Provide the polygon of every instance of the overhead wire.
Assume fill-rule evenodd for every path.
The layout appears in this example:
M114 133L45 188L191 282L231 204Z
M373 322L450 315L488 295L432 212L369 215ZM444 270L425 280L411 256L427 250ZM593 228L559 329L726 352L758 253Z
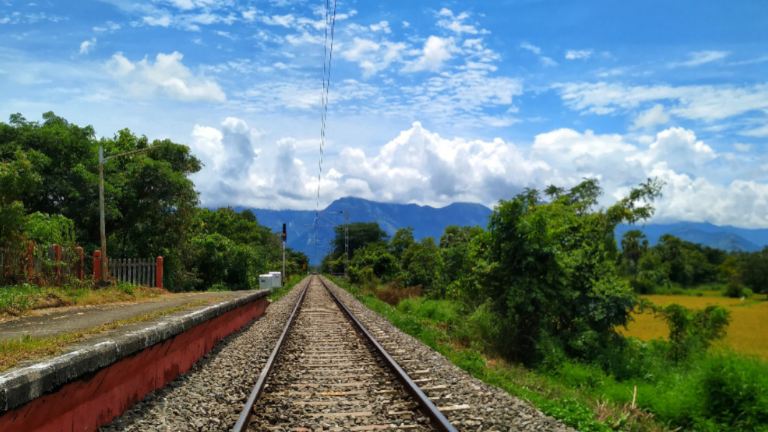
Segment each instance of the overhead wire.
M333 6L332 10L330 0L325 0L325 22L323 74L321 100L321 119L320 142L320 149L316 204L316 212L313 225L314 225L315 261L317 257L318 231L317 233L321 185L326 129L330 82L333 47L334 42L337 5L337 0L333 0ZM329 26L330 28L330 45L329 42Z

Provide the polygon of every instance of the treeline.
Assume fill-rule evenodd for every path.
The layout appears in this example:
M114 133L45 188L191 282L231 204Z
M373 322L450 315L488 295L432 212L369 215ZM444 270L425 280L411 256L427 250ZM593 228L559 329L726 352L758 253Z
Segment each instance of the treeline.
M768 253L731 254L666 236L652 248L638 231L626 234L618 247L614 233L617 224L643 222L654 214L653 201L660 196L663 184L652 179L632 189L627 197L606 208L598 208L597 201L602 192L598 181L590 178L570 189L549 186L543 193L531 189L496 205L486 228L449 226L438 241L428 238L416 241L410 228L400 229L390 238L374 223L350 225L350 278L362 291L397 306L397 311L430 310L430 317L459 314L439 327L465 347L467 358L478 358L473 349L530 367L571 388L583 388L602 401L608 399L650 411L662 425L689 430L763 430L768 418L768 381L764 378L762 362L732 354L709 354L708 347L726 335L731 314L720 306L696 311L674 304L662 308L640 298L640 291L674 287L681 289L714 281L749 285L759 292L766 292L767 285L753 273L768 268L762 260ZM632 313L651 310L670 325L669 338L647 342L624 337L620 331L632 320ZM344 231L338 229L332 253L324 259L323 266L337 273L344 270ZM419 333L419 324L403 329ZM613 426L630 422L626 417Z
M82 246L88 256L100 248L98 164L98 148L103 145L106 156L149 148L154 150L108 161L104 166L105 218L109 258L150 258L163 255L165 263L165 288L177 291L217 288L242 289L258 286L258 274L281 268L282 251L278 234L259 224L255 215L248 210L238 213L230 208L212 210L199 208L199 195L189 177L201 169L201 163L186 146L167 140L151 141L124 128L112 137L97 139L93 127L79 127L48 111L41 122L29 121L20 114L11 115L9 123L0 123L0 245L9 256L30 241L46 245ZM295 273L309 262L305 254L288 251L288 273ZM21 283L24 275L7 268L6 282Z
M706 284L722 283L727 285L726 294L731 297L747 297L753 293L768 293L768 248L755 252L730 252L685 241L669 234L661 236L656 246L650 247L646 236L639 230L630 230L623 235L621 241L621 259L618 263L622 273L631 278L631 284L636 291L642 294L651 294L673 288L683 289Z

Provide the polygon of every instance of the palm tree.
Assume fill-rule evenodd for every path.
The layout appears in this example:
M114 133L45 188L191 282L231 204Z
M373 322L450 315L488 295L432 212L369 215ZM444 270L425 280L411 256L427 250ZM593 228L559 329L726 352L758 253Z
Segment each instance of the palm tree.
M630 230L623 235L621 241L622 253L635 278L637 275L637 270L639 261L642 256L648 249L648 241L645 235L639 230Z

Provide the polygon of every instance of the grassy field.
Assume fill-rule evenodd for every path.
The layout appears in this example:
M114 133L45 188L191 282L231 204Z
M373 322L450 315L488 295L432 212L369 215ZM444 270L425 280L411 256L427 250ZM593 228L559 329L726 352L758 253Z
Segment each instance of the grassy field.
M79 306L108 304L124 302L147 301L169 292L159 288L140 287L122 283L118 285L100 289L95 289L87 282L80 282L76 284L63 287L39 287L31 285L12 286L0 288L0 321L16 316L23 315L31 310L67 306Z
M689 308L701 309L709 305L723 306L731 312L731 323L728 329L728 335L719 346L730 347L741 353L759 356L763 359L768 360L768 335L763 329L763 324L768 318L768 302L761 299L747 299L743 300L721 297L668 296L664 295L648 295L643 297L661 306L666 305L673 302ZM656 338L667 338L669 331L667 324L651 312L635 315L635 321L629 324L628 330L622 331L625 335L639 338L645 341Z

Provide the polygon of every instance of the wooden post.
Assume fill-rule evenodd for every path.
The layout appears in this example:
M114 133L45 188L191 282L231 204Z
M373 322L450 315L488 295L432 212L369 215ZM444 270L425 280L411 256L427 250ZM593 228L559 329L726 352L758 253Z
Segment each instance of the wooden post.
M54 256L54 260L56 263L56 275L57 285L61 285L61 246L57 244L53 245Z
M159 256L156 260L156 287L163 289L163 257Z
M94 265L93 270L94 280L99 281L101 280L101 251L97 250L95 251L94 252Z
M35 246L34 242L31 242L27 244L28 257L28 273L30 282L31 282L34 276L34 252Z
M77 266L77 276L78 280L83 280L84 278L84 255L83 248L78 246L76 249L77 257L78 261Z

